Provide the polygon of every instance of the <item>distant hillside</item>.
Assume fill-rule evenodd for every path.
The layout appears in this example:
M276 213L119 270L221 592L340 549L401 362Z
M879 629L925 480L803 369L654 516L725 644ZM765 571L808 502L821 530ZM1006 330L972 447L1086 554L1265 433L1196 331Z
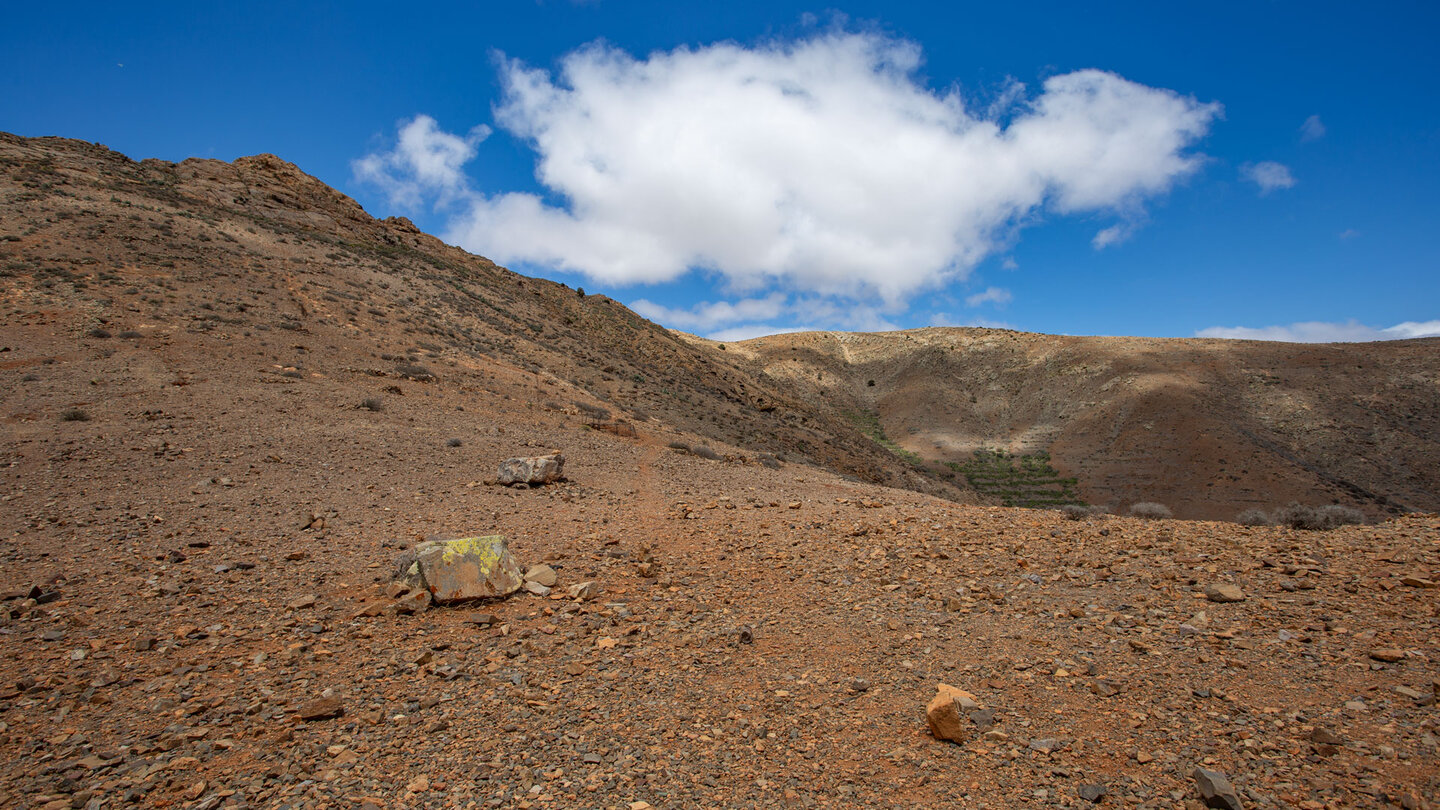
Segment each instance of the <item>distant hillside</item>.
M1440 339L1371 343L1314 345L1221 340L1061 337L985 329L936 328L881 334L811 333L760 338L731 349L745 354L758 375L781 383L837 414L873 414L888 441L928 461L970 463L976 450L1000 450L1019 455L1047 452L1060 474L1078 479L1078 493L1089 502L1124 507L1136 501L1157 501L1190 518L1231 519L1241 510L1290 502L1351 504L1376 517L1405 510L1440 511Z

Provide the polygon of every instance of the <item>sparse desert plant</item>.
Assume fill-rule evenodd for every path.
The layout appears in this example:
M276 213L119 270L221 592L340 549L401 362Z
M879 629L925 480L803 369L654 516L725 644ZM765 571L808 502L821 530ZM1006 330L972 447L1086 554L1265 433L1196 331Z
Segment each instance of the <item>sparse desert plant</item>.
M1359 524L1364 522L1364 515L1358 510L1351 507L1335 504L1320 506L1306 506L1295 501L1288 505L1277 510L1271 517L1276 524L1302 530L1325 531L1344 525Z
M90 330L87 334L89 337L99 339L107 339L111 337L111 333L104 329L98 327Z
M396 373L403 378L424 382L437 379L436 375L426 367L415 363L406 363L397 367Z
M1258 526L1271 525L1273 522L1271 515L1263 509L1256 508L1252 508L1240 512L1236 517L1236 522L1243 525L1252 526Z
M40 380L39 375L31 373L27 373L21 377L21 382L34 382Z
M691 448L689 444L678 441L671 441L668 445L668 448L684 452L690 452Z
M1103 507L1080 504L1066 504L1059 508L1067 519L1078 521L1090 517L1096 517L1106 515L1106 511Z
M383 411L384 407L383 402L377 398L372 397L363 399L357 407L360 409L375 412Z
M446 441L446 446L452 448L459 447L463 445L463 441L459 438L451 438Z
M76 408L73 408L62 411L61 416L62 421L74 421L81 422L90 420L89 412Z
M763 453L758 456L758 463L769 469L780 469L782 465L780 461L775 455L768 453Z
M118 336L123 339L137 339L143 336L140 332L133 330L127 330L120 333Z
M281 376L294 379L304 379L304 374L297 370L287 370L281 372Z
M715 460L719 459L719 455L712 449L706 445L696 445L690 451L695 455L708 460Z
M1170 509L1162 504L1151 502L1138 502L1130 506L1129 511L1130 515L1137 517L1148 519L1165 519L1173 517Z

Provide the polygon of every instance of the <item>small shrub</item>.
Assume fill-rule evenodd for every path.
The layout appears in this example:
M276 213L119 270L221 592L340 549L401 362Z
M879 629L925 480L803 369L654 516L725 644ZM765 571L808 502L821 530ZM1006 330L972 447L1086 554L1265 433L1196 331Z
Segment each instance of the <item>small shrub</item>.
M1277 510L1272 517L1275 523L1301 530L1323 531L1333 529L1343 525L1359 524L1364 522L1364 514L1351 507L1336 504L1314 507L1294 502Z
M61 420L69 422L71 421L78 422L90 421L90 417L88 413L81 409L74 408L65 410L61 414Z
M1148 519L1166 519L1172 517L1172 513L1169 508L1161 504L1153 502L1141 502L1130 505L1129 512L1132 516Z
M99 327L92 329L87 333L89 337L99 339L107 339L112 337L111 333L104 329Z
M462 446L463 444L462 440L458 438L451 438L446 441L446 446L453 448Z
M127 330L120 333L118 336L123 339L137 339L143 336L140 332L133 330Z
M1236 516L1236 522L1243 525L1252 526L1260 526L1271 525L1273 521L1269 513L1262 509L1256 508L1252 508L1243 511Z
M772 454L766 453L759 455L758 463L769 469L780 469L782 465L778 458Z
M396 371L398 375L404 378L422 382L431 381L437 379L436 375L426 367L413 363L408 363L399 366Z
M384 407L383 403L379 398L365 398L357 407L360 409L375 412L383 411Z
M1096 513L1096 511L1088 506L1080 504L1066 504L1059 509L1067 519L1076 521L1084 519Z
M40 380L39 375L31 373L27 373L21 377L21 382L34 382Z
M285 370L287 371L282 371L280 376L295 379L304 379L304 374L297 370Z
M712 449L706 445L697 445L690 450L695 455L708 460L715 460L719 459L719 455Z
M672 441L667 446L672 449L684 452L690 452L691 450L690 446L686 443L678 441Z

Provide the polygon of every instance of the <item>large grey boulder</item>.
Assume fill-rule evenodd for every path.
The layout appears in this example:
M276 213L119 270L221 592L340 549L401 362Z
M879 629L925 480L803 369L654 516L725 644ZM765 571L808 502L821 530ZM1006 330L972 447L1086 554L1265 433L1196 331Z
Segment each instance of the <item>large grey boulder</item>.
M402 557L397 567L396 580L413 590L427 590L436 604L506 596L518 590L523 583L523 571L501 535L445 540L433 540L420 543Z
M558 451L547 455L534 457L519 457L507 459L500 464L496 482L501 485L513 485L517 484L538 485L549 483L563 479L564 458Z

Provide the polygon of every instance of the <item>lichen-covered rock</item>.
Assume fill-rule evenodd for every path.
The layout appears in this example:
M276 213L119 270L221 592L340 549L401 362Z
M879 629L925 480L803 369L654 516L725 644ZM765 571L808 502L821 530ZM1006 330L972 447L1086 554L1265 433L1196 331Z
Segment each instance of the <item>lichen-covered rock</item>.
M518 590L523 583L523 573L502 535L421 542L400 560L395 577L396 581L413 590L426 590L437 605L476 599L506 596Z
M497 476L497 483L501 485L513 485L517 484L538 485L563 480L564 456L557 452L543 456L510 458L500 464Z

